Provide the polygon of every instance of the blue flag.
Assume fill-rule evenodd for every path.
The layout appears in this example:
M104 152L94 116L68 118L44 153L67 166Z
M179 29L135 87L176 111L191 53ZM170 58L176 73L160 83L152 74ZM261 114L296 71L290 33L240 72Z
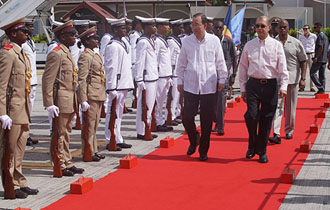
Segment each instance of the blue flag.
M226 17L224 21L224 26L223 35L228 38L231 39L232 39L232 34L230 29L231 27L231 15L232 5L230 5L228 9L228 11Z
M232 40L236 46L240 44L241 44L241 37L242 29L244 18L246 6L244 6L240 11L239 13L234 16L231 20L231 28L228 29L231 31L232 36Z

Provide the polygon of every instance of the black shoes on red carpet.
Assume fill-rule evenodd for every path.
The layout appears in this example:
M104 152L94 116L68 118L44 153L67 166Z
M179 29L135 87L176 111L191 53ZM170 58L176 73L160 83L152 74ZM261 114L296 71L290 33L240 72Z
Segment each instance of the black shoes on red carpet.
M246 158L249 159L253 158L255 155L255 151L253 150L248 149L246 153Z
M266 154L259 154L259 162L262 163L267 163L269 161ZM248 159L252 159L255 155L256 154L254 150L248 149L246 153L246 158Z
M271 138L269 138L269 142L276 144L281 144L281 139L280 135L276 134L273 134L275 135Z
M189 147L188 146L187 155L191 155L195 153L196 151L196 145L195 147L191 145Z
M294 137L293 136L292 134L286 134L286 135L285 139L290 140Z
M263 155L259 155L259 162L262 163L267 163L269 161L266 154L261 154Z

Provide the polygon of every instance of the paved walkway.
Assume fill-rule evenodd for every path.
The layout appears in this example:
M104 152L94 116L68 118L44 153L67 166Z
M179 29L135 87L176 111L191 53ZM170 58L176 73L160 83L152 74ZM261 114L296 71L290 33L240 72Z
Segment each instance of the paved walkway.
M23 167L23 173L27 176L29 187L38 188L40 192L37 196L30 196L26 199L22 200L3 200L3 189L0 185L0 209L13 209L19 206L35 210L46 206L56 201L69 193L69 185L80 176L57 178L52 178L52 168L49 159L49 146L50 140L47 113L44 109L42 104L41 85L37 89L37 95L32 115L31 134L32 138L39 140L39 144L27 148L24 158ZM289 192L281 207L283 209L319 209L330 200L330 182L328 170L328 166L330 162L330 143L327 143L330 136L330 118L327 116L322 127L321 131L309 156L297 178L297 180ZM122 130L123 136L126 142L134 145L131 149L120 151L122 152L110 152L105 150L104 135L104 119L102 119L97 134L99 141L99 147L100 153L105 155L106 159L99 162L92 162L86 163L82 161L81 154L80 131L73 130L71 137L72 142L70 146L76 165L85 169L84 176L89 177L93 177L94 181L99 179L111 172L117 170L119 165L119 159L130 153L141 157L157 149L162 138L169 136L176 138L182 135L184 131L182 125L174 127L174 131L166 133L161 133L157 139L152 141L142 141L136 139L135 120L135 109L133 113L129 113L124 115ZM298 94L301 97L313 97L313 93L309 92L303 92ZM238 96L238 81L236 81L233 92L234 96ZM41 83L41 74L38 79L40 85ZM327 72L327 78L330 78L330 73ZM330 84L326 89L330 90ZM130 101L126 104L130 107ZM309 90L309 84L306 89Z

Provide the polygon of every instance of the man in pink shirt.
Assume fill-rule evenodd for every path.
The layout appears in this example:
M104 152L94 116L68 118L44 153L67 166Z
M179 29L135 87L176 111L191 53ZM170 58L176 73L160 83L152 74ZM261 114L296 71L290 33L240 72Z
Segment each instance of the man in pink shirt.
M246 44L243 50L239 67L239 80L242 98L247 104L247 111L244 116L249 135L249 146L246 155L248 159L253 158L257 153L259 156L259 163L267 163L268 159L266 155L266 149L272 122L276 109L278 97L283 97L287 94L288 74L285 54L281 43L269 36L270 25L268 17L264 16L259 16L256 21L256 29L258 34L258 38L253 39ZM280 90L278 90L278 82L280 86Z

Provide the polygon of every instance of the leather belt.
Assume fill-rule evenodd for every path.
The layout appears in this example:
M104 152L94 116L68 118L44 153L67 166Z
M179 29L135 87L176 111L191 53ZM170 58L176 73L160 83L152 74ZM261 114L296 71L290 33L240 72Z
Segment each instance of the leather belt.
M262 85L266 84L271 81L275 80L277 79L259 79L250 77L250 79L255 81Z

